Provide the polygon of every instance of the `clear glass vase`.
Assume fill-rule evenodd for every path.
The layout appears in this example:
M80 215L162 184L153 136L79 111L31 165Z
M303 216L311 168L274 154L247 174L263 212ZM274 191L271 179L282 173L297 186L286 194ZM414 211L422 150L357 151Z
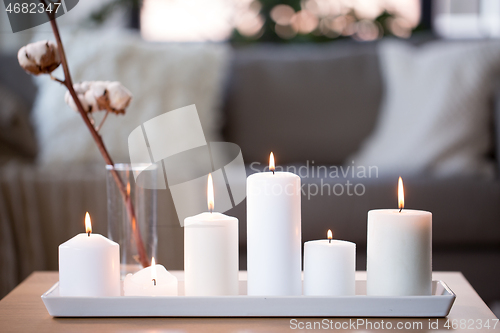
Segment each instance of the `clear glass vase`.
M140 254L139 247L141 242L148 261L150 261L152 257L156 257L157 247L157 189L152 189L146 188L134 180L134 172L142 177L148 178L151 182L155 183L156 172L154 166L146 168L140 165L120 164L115 164L114 166L106 165L107 197L108 229L108 237L119 244L120 248L120 255L121 273L122 279L126 274L136 272L143 268L140 259ZM127 208L123 195L119 189L113 175L113 169L117 172L131 198L133 209L135 213L136 222L135 230L131 219L131 210Z

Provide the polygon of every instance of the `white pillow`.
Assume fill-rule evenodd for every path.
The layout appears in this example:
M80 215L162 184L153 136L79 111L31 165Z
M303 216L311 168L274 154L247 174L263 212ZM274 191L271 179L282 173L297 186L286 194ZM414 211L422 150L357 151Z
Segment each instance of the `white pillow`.
M466 42L432 42L419 47L415 47L400 41L389 40L380 43L379 54L383 79L385 86L385 95L378 122L373 133L365 142L360 151L349 159L359 165L379 167L379 175L408 175L425 173L437 176L472 175L493 175L493 162L488 159L487 155L492 149L491 121L492 117L490 105L494 81L498 77L500 66L500 41Z
M220 141L219 132L222 120L221 105L223 82L227 73L231 51L227 44L203 43L180 44L166 43L151 43L143 41L139 35L124 31L116 31L108 32L100 30L93 32L85 32L63 35L64 45L74 82L99 80L120 81L133 93L133 99L124 116L110 114L100 132L114 162L129 162L127 139L132 130L147 120L164 113L187 105L196 104L207 141ZM102 158L79 114L70 109L64 102L65 88L45 75L35 78L39 89L33 112L33 118L40 149L38 159L42 165L51 165L55 163L64 163L103 162ZM54 75L63 79L62 73L59 68ZM95 117L99 120L105 114L101 112Z

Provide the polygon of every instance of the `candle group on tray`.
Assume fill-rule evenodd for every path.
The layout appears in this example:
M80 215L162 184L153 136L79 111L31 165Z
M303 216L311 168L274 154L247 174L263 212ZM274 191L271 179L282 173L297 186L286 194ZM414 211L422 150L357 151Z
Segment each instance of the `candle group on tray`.
M274 153L270 154L269 172L256 173L247 178L247 295L252 296L355 296L356 243L334 239L332 231L328 230L326 239L309 241L304 244L304 278L302 282L301 223L301 179L293 173L275 171ZM367 296L406 296L431 294L432 256L432 216L430 212L404 209L404 191L401 176L398 185L398 209L378 209L368 211L367 252ZM212 177L209 173L207 184L208 212L184 219L184 267L185 271L184 296L234 296L239 294L238 267L238 219L214 211L214 194ZM90 217L87 212L85 219L86 232L78 235L59 246L59 292L61 296L88 297L121 296L119 249L118 244L98 234L92 234ZM123 288L123 296L178 296L178 279L152 258L152 265L125 277Z

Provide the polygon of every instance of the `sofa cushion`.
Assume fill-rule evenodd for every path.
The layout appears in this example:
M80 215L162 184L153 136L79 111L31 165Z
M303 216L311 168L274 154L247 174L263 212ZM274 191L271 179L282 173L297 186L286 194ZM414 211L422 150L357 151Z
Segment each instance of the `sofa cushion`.
M240 145L246 163L257 161L266 162L270 151L274 151L278 164L299 162L303 163L307 160L313 160L317 163L330 164L341 164L346 157L357 149L362 141L371 131L377 115L381 93L381 82L375 44L346 42L340 42L322 45L261 45L243 48L236 50L227 93L226 114L226 140Z
M432 42L417 48L404 42L390 40L380 43L380 59L386 93L378 122L373 134L367 139L360 152L351 158L359 165L377 165L382 176L389 175L430 174L440 176L465 175L493 175L494 165L489 155L493 149L491 126L492 120L491 103L495 81L500 71L500 41L462 42Z

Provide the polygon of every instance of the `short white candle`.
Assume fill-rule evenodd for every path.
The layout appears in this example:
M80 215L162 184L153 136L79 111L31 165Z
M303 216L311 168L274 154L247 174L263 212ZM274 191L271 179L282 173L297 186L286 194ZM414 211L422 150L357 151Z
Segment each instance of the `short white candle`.
M367 294L375 296L395 296L430 295L432 282L432 213L425 211L404 209L404 196L401 177L399 183L399 190L400 210L372 210L368 212L367 263Z
M213 212L214 206L212 177L209 175L207 194L208 200L209 212L202 213L195 216L186 218L184 222L184 259L185 281L185 296L215 296L238 295L238 223L238 219L219 213Z
M86 230L88 232L77 235L59 246L59 291L61 296L120 296L120 276L119 245L103 236L98 234L91 234L91 223L89 214L87 213L85 218Z
M178 283L177 278L167 271L163 265L156 264L154 258L152 258L151 266L145 268L134 274L129 274L125 277L124 284L124 296L178 296Z
M302 294L301 263L301 182L299 177L291 172L274 172L274 157L271 152L270 161L270 172L257 173L247 177L247 276L248 280L247 289L248 295L284 295L296 296Z
M317 296L351 296L355 295L355 259L356 247L355 243L339 240L332 240L331 230L328 230L328 239L312 241L306 242L304 246L304 295Z

